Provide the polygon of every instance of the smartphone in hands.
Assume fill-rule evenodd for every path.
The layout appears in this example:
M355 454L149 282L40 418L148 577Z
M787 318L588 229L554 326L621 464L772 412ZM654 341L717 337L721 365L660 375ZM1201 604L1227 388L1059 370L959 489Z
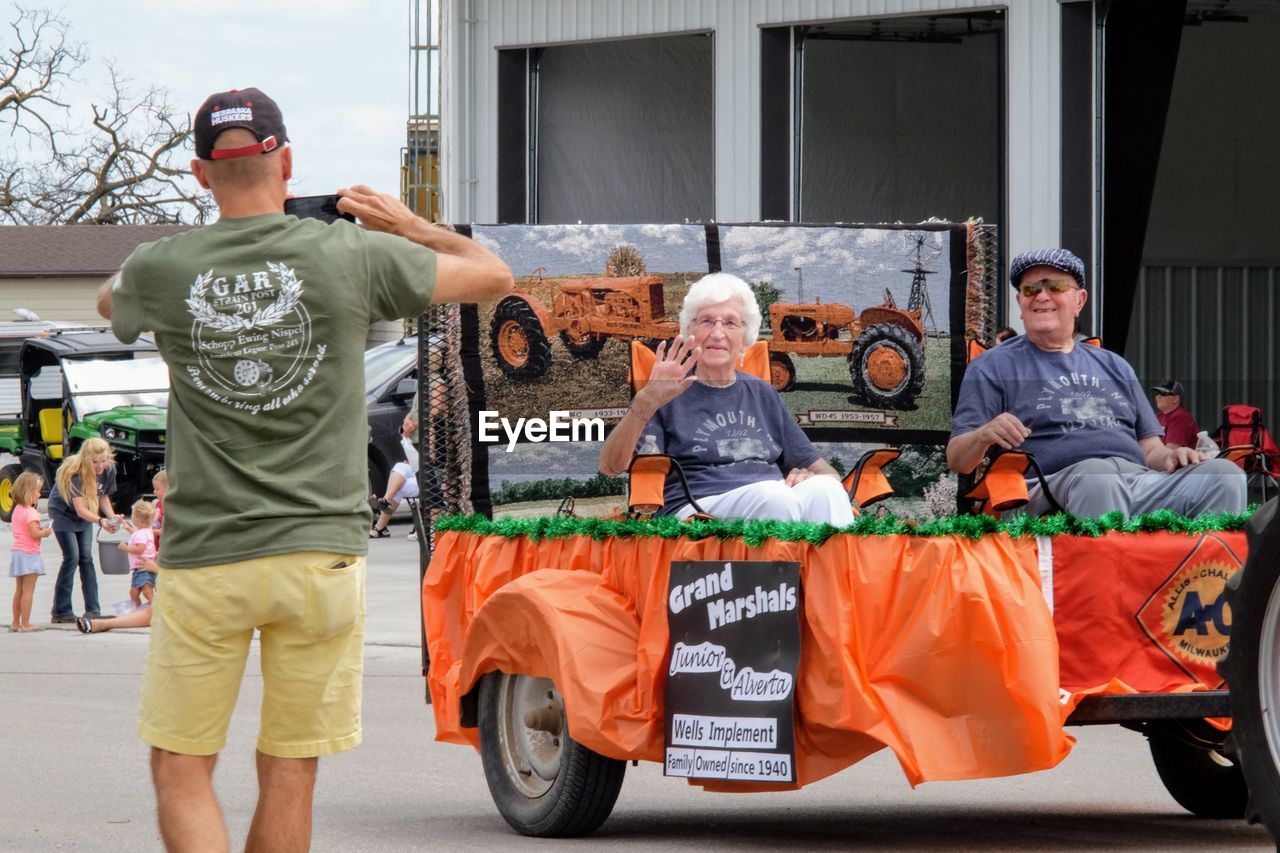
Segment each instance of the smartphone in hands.
M356 221L354 215L338 211L337 203L340 197L336 195L320 195L295 197L286 199L283 212L302 218L315 218L330 225L338 219L344 219L352 223Z

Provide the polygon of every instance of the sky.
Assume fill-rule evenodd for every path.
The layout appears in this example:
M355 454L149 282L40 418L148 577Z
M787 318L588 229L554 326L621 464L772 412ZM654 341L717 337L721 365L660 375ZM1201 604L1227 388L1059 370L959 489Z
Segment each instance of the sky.
M399 159L409 110L410 0L274 0L270 2L167 0L72 0L62 3L25 0L23 7L59 9L71 24L71 37L87 46L91 59L81 70L73 97L74 121L86 125L91 92L105 90L102 61L114 58L118 70L140 89L154 83L168 88L170 103L192 115L208 94L232 88L258 87L280 105L294 152L295 180L291 190L298 195L327 194L357 182L399 196ZM5 27L16 15L15 4L5 0Z

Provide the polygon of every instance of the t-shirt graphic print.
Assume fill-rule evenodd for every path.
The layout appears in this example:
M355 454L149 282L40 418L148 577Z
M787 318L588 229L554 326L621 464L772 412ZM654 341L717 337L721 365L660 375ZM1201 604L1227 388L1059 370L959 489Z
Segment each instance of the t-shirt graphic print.
M218 403L255 413L284 407L297 398L315 378L327 346L313 340L312 321L302 300L305 284L285 262L265 261L261 268L217 277L211 269L195 277L185 303L192 317L191 346L196 361L186 367L194 385Z

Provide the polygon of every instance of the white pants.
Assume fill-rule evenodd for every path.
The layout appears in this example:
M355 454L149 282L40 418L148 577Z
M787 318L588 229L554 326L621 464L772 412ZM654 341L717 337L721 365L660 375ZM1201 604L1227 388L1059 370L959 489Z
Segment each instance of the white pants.
M791 487L782 480L758 482L717 495L698 498L698 503L704 511L718 518L768 519L825 523L840 527L852 524L854 517L849 497L838 479L824 475L815 475ZM691 505L686 505L675 513L682 520L694 514L695 510Z
M419 496L419 487L415 473L408 463L402 462L393 466L393 471L404 477L405 481L396 494L388 498L393 502L397 503L403 499L415 498Z

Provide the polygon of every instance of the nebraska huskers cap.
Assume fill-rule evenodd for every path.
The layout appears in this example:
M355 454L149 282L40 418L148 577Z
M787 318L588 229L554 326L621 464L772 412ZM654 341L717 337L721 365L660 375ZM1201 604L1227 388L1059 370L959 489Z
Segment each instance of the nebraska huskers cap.
M289 141L280 109L274 101L256 88L247 88L209 95L196 113L193 130L196 156L205 160L228 159L268 153ZM258 140L258 144L232 149L214 149L215 140L220 133L231 128L242 128L250 131Z

